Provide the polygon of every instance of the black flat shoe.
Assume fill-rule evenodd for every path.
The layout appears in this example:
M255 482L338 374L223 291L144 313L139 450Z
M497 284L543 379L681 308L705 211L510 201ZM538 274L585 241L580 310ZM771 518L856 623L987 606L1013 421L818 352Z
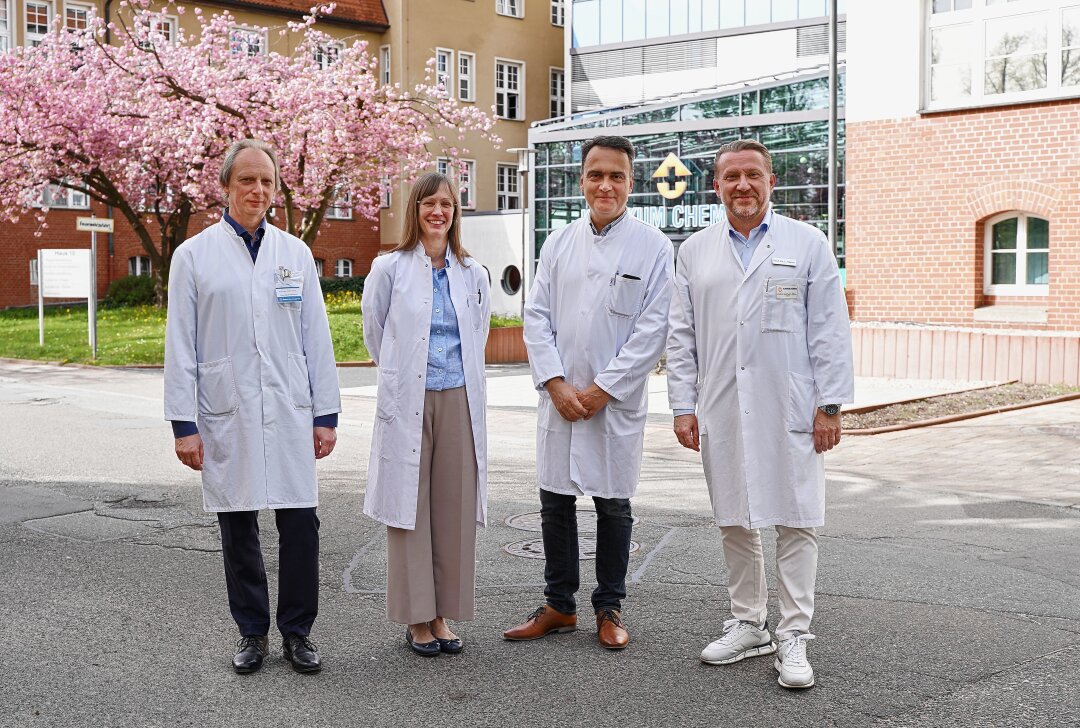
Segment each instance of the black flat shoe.
M269 650L268 636L244 636L237 642L237 650L233 660L233 666L235 671L240 674L247 674L257 671L262 666L264 658Z
M439 649L442 653L449 654L459 654L463 649L463 643L461 639L457 637L450 639L435 638L439 645Z
M440 641L436 639L429 642L423 643L417 642L413 640L410 627L406 629L406 638L407 642L413 651L421 656L430 657L439 655L441 651L440 646Z
M314 644L305 636L291 634L284 637L283 644L283 655L289 661L296 672L303 673L314 673L321 670L321 659Z

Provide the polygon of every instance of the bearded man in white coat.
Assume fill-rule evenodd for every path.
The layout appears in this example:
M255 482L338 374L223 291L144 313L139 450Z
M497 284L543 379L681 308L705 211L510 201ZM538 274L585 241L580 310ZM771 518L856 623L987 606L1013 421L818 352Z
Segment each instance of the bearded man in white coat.
M626 206L633 183L633 145L623 137L603 136L583 144L581 185L588 207L587 214L546 239L524 313L524 335L535 385L540 393L537 416L537 466L545 560L546 604L535 610L523 624L503 632L508 640L533 640L553 632L567 632L577 628L575 594L579 586L579 552L575 503L578 495L592 496L596 510L596 588L591 596L601 646L610 649L624 649L630 639L621 618L632 526L630 499L637 487L648 402L648 378L664 348L673 271L673 245L660 231L627 214Z
M829 241L816 227L776 214L768 201L775 183L769 151L755 140L739 140L723 145L715 156L714 187L725 207L726 219L692 235L680 246L671 313L667 364L669 401L675 415L674 429L681 445L700 452L729 573L731 618L724 623L724 634L704 648L700 660L710 664L730 664L752 656L774 654L781 687L810 688L815 678L806 653L813 611L818 552L816 528L824 524L824 454L840 440L840 404L853 402L854 391L850 326L837 264ZM780 619L776 631L779 647L770 635L766 618L767 589L759 528L775 525Z
M340 401L334 353L316 267L310 250L304 242L268 224L265 218L281 179L273 150L263 142L247 138L229 147L219 177L228 205L221 220L179 246L171 262L165 348L165 419L172 421L177 459L202 474L204 509L218 515L230 610L241 634L232 666L239 674L258 671L268 650L270 616L266 574L259 539L258 510L273 509L279 536L279 588L276 619L286 658L299 673L318 672L322 661L308 637L318 611L319 522L315 461L334 450Z

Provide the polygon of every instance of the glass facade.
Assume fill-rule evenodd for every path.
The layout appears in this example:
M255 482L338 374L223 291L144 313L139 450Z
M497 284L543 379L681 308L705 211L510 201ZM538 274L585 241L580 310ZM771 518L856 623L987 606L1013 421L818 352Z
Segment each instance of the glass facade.
M712 188L713 156L720 144L740 138L756 138L770 149L777 181L771 200L777 212L827 230L828 78L811 78L789 83L711 97L699 97L644 111L630 109L588 113L574 118L579 123L557 127L563 138L568 130L582 130L581 140L544 142L542 132L529 135L536 150L533 198L536 256L548 234L582 216L586 206L579 187L582 144L595 134L608 133L626 136L635 144L634 187L628 206L632 214L657 226L677 242L720 219L723 211ZM844 267L844 121L838 122L838 197L837 244L839 263ZM689 171L689 176L676 177L670 166L665 177L652 176L673 154ZM738 117L738 123L720 128L694 128L695 122ZM775 113L809 112L807 121L776 123ZM649 134L634 134L636 124L652 123ZM672 199L672 190L685 180L685 191ZM843 106L843 74L837 94ZM659 187L664 181L666 194Z
M827 16L828 0L573 0L572 45L575 48L721 30ZM838 14L846 13L845 0L838 0Z

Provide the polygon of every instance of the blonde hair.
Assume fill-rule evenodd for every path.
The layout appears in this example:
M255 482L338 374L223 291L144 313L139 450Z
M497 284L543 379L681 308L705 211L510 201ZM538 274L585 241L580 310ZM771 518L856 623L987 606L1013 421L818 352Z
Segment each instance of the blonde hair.
M771 155L768 149L764 145L757 141L752 139L738 139L724 144L719 148L714 157L714 170L718 167L721 156L727 153L735 153L743 151L754 151L758 153L762 156L766 170L769 175L773 174Z
M448 234L448 247L458 261L464 263L469 253L462 247L460 231L461 211L459 192L456 185L452 179L446 175L435 172L430 172L423 175L414 183L406 205L403 231L401 240L390 252L413 250L420 241L419 205L422 200L436 193L445 186L453 199L454 211Z

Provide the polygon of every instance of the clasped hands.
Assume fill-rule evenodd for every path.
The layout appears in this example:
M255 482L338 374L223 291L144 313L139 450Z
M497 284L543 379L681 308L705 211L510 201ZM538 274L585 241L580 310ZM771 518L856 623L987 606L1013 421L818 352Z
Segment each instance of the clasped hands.
M562 418L570 422L590 419L605 406L611 398L609 394L595 384L591 384L585 389L579 391L561 377L557 377L547 381L545 387L556 409Z

